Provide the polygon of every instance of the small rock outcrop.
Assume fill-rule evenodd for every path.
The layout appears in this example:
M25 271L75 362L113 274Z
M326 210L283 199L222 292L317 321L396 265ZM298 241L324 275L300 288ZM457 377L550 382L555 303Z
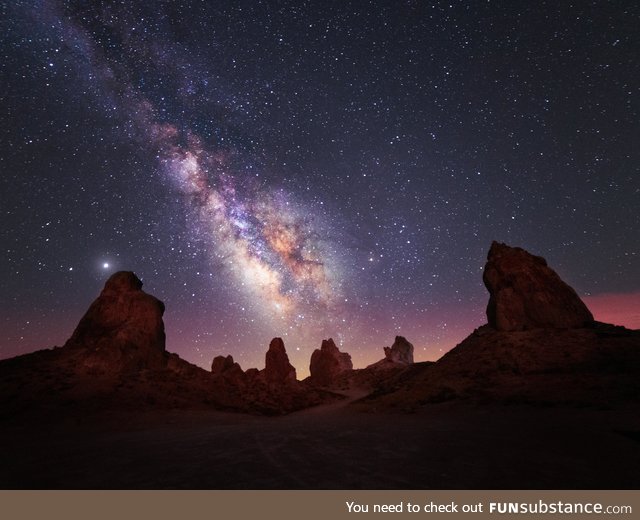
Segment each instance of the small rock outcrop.
M414 349L413 345L401 336L396 336L393 345L390 347L384 347L385 359L395 363L408 365L414 363L413 353Z
M142 291L142 281L132 272L122 271L114 274L108 279L101 293L82 318L70 338L65 344L65 348L82 350L85 355L83 361L86 367L94 368L103 372L112 372L162 367L165 363L165 336L163 319L164 304L156 298Z
M593 316L574 290L561 279L547 264L544 258L532 255L523 249L493 242L489 251L483 275L483 281L491 296L486 311L489 325L498 331L515 331L542 328L580 328L593 322Z
M239 364L235 363L232 356L228 355L229 356L217 356L213 359L212 363L211 372L214 375L219 375L224 373L232 369L237 365L239 368Z
M341 352L335 344L332 338L322 341L321 348L314 351L311 357L310 364L310 376L312 381L319 385L331 385L340 374L353 369L353 366L350 354Z
M266 356L264 374L265 379L267 383L278 385L282 384L293 383L297 381L295 368L290 364L282 338L274 338L270 343Z
M231 384L242 385L246 379L246 375L238 363L234 361L233 356L229 355L227 356L217 356L213 359L211 373L213 377L221 377Z

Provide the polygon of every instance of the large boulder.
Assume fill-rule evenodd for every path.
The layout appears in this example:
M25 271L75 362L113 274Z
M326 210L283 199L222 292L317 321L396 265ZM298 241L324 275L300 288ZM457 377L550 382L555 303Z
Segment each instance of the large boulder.
M270 343L266 356L264 375L266 382L270 384L280 385L282 384L293 383L297 381L295 368L290 364L282 338L274 338Z
M65 349L81 351L84 366L102 372L115 372L148 368L158 368L166 365L165 352L165 336L163 320L164 304L156 298L142 291L142 281L132 272L121 271L114 274L108 279L100 295L91 305L80 321L72 335L65 344Z
M396 336L393 345L390 347L384 347L385 359L394 363L408 365L414 363L413 353L414 349L413 345L401 336Z
M344 372L352 370L353 366L350 354L341 352L330 337L330 339L322 341L321 348L314 351L311 357L310 364L310 372L311 380L318 385L330 385L335 381L338 376Z
M591 313L572 288L564 282L560 278L547 264L544 258L532 255L523 249L493 242L489 251L483 275L483 281L490 294L487 310L488 325L500 331L513 331L543 328L580 328L594 321Z

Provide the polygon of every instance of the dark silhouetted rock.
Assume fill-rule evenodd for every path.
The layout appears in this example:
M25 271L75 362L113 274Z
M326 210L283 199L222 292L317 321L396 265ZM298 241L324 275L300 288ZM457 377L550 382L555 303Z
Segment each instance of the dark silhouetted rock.
M231 369L236 365L240 366L236 363L235 363L232 356L228 355L229 356L217 356L213 359L211 371L213 375L218 375L223 373Z
M64 344L67 349L81 349L84 353L83 362L86 367L105 372L117 372L123 370L135 370L147 368L157 368L165 365L165 337L163 320L164 304L159 300L141 290L142 283L133 272L120 271L114 274L108 279L101 294L91 305L79 323L70 339Z
M386 359L395 363L408 365L414 362L413 356L414 346L402 336L396 336L393 345L390 347L384 347L385 359Z
M541 328L524 331L499 331L487 325L480 327L435 363L416 363L394 378L387 379L366 402L366 406L378 409L388 408L414 410L427 403L460 400L479 402L521 403L552 405L581 405L610 406L614 403L637 403L640 390L640 331L633 331L620 327L595 322L588 328L559 329Z
M548 266L544 258L532 255L523 249L511 247L493 241L489 252L483 275L483 281L490 294L487 310L487 317L490 326L501 331L514 331L541 328L579 328L593 322L593 316L572 288L562 281L558 275Z
M216 358L212 365L211 399L218 407L232 410L271 415L279 415L340 399L342 397L333 393L310 386L297 380L295 368L290 364L282 338L273 338L266 354L266 367L262 370L252 368L243 373L230 356Z
M353 369L351 357L348 353L341 353L332 338L322 341L321 348L314 351L311 357L310 364L310 370L311 380L318 385L330 385L335 382L338 376L343 373Z
M255 368L249 368L245 373L248 378L251 379L255 379L259 378L260 374L260 373L259 369Z
M208 381L209 374L202 368L187 361L181 358L176 353L165 353L166 361L166 368L168 371L173 373L181 378L187 378L193 382L197 380L205 386ZM161 374L157 373L157 377L160 378Z
M550 269L543 258L534 256L523 250L494 242L491 247L483 277L491 296L487 311L489 324L479 328L435 363L418 363L381 382L362 403L365 408L379 410L385 408L414 410L426 404L462 399L477 402L525 403L539 405L585 405L606 406L637 401L640 390L640 332L594 321L591 314L573 290ZM384 359L371 367L382 366Z
M413 345L401 336L396 336L394 343L391 347L384 347L384 358L358 371L355 379L375 391L383 383L388 380L398 376L408 369L413 366Z
M234 361L233 356L229 355L227 356L219 356L215 357L212 363L212 368L211 373L214 378L223 378L228 384L239 386L244 386L247 376L241 368L239 364Z
M280 338L275 338L270 342L269 349L266 354L266 359L264 372L264 376L267 382L271 384L284 384L291 383L296 381L296 370L290 363L286 352L283 340Z

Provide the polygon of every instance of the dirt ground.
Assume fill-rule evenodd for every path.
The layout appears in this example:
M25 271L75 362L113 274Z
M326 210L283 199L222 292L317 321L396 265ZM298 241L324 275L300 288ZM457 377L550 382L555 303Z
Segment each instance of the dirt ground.
M20 422L4 420L0 427L0 487L7 489L519 489L619 489L640 488L640 406L614 409L579 409L449 403L427 405L413 414L362 413L343 402L280 417L262 417L206 411L175 411L140 413L108 413L92 416L23 417Z

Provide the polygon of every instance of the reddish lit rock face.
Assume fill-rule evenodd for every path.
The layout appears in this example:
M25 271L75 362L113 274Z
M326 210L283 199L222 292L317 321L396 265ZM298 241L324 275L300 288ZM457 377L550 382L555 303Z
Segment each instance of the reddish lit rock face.
M488 324L499 331L514 331L541 328L579 328L593 322L593 316L572 288L562 281L558 275L548 266L544 258L532 255L523 249L510 247L504 244L493 242L489 252L483 275L483 281L490 294L487 310Z
M385 359L386 359L395 363L404 364L412 364L414 361L413 356L414 346L402 336L396 336L393 345L390 347L384 347Z
M142 291L142 283L133 272L120 271L110 277L100 295L91 305L79 323L71 337L65 344L65 348L85 350L84 366L108 372L132 369L153 368L162 366L165 362L165 337L163 320L164 304L156 298Z
M291 383L296 381L296 370L290 363L286 352L283 340L280 338L275 338L270 342L269 349L266 354L266 360L264 372L265 379L268 383L279 384Z
M316 383L320 385L329 385L333 383L338 375L346 371L352 370L353 366L350 354L340 352L331 337L329 340L322 340L321 349L316 349L311 356L310 365L310 371L311 379Z

